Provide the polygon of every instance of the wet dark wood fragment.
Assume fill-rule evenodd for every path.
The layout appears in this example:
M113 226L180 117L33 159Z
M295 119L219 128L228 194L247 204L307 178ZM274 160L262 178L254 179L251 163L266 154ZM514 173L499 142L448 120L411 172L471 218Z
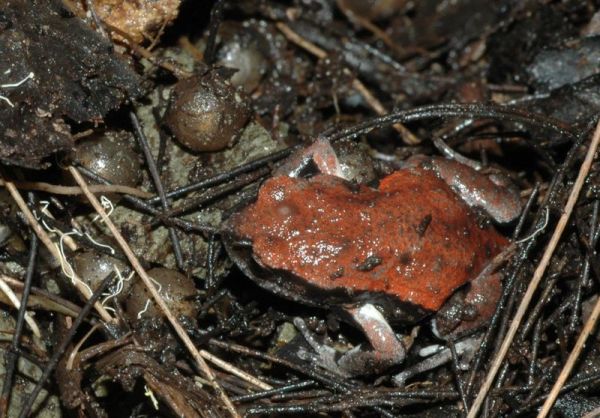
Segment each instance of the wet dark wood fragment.
M109 111L117 108L129 97L138 97L142 92L139 78L126 62L115 54L110 43L102 38L82 21L65 8L60 1L22 0L9 0L0 7L0 93L0 162L38 169L43 166L43 160L55 152L69 150L72 145L70 130L64 120L80 123L86 121L100 122Z

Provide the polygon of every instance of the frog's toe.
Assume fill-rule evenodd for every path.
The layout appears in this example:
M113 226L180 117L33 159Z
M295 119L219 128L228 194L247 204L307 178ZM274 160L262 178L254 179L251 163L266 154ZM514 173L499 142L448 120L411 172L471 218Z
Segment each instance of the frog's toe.
M338 353L335 349L325 344L319 342L308 328L305 322L300 318L294 318L294 324L314 351L312 352L302 349L298 352L298 356L303 360L315 363L326 369L346 377L350 377L338 365L336 358Z
M338 361L339 368L347 375L354 376L372 374L383 372L390 367L404 362L404 349L401 350L401 354L395 353L392 355L372 350L365 347L361 344L356 346L344 354Z
M452 354L449 348L437 345L426 347L419 352L419 355L426 358L418 363L406 369L394 376L392 380L395 386L400 387L404 387L408 379L420 374L436 368L452 361ZM482 337L480 334L479 336L469 337L457 342L454 347L460 362L457 366L462 370L468 369L469 364L480 345Z

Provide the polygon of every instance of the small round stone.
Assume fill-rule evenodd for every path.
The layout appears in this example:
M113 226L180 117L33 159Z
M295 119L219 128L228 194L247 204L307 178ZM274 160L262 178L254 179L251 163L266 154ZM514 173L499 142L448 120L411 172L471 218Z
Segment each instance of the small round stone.
M77 275L94 291L99 287L104 279L110 274L115 272L115 268L119 271L124 279L126 278L124 275L127 268L127 264L120 260L111 256L93 251L83 251L75 256L72 263L73 268ZM120 292L118 297L120 301L128 294L133 279L122 281L123 288Z
M233 86L242 88L248 93L254 91L257 87L268 68L267 50L268 46L261 34L249 28L239 27L239 25L227 24L223 24L219 34L221 41L220 46L217 52L217 64L229 68L237 70L230 80Z
M138 156L132 147L132 138L131 134L125 131L107 131L101 134L96 134L81 140L76 146L74 158L83 166L99 175L114 184L135 187L141 180L141 167Z
M233 144L241 133L250 115L250 110L245 96L242 91L235 88L226 80L215 72L212 71L206 74L193 76L179 81L174 88L171 104L165 118L166 123L180 143L193 151L219 151Z
M198 314L198 305L196 300L197 290L192 279L174 270L163 268L155 268L148 271L148 275L155 281L155 285L169 308L173 312L177 318L184 317L190 319L194 319ZM155 303L145 285L139 277L137 277L126 300L125 307L125 311L130 321L135 322L141 319L150 319L162 317L160 309Z

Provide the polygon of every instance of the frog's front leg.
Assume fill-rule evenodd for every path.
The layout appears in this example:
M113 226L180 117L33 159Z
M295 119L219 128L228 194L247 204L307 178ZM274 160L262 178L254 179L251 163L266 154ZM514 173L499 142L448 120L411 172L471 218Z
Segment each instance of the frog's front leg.
M439 177L445 181L461 198L468 206L482 209L493 219L498 223L503 224L511 222L519 216L522 210L522 204L518 191L512 186L508 180L496 175L485 175L468 166L456 161L438 157L414 156L405 161L405 168L418 167L418 166L435 171Z
M411 366L403 370L391 379L396 387L405 387L408 379L420 374L434 369L452 361L452 354L449 348L437 345L433 345L420 350L419 355L426 358L422 361ZM460 361L457 366L462 370L468 370L469 364L481 343L482 335L465 338L454 345L455 352Z
M395 365L402 363L406 356L407 349L394 332L380 311L373 304L364 304L359 306L345 309L363 332L369 341L370 347L368 348L360 344L338 357L338 353L332 348L318 342L300 318L296 318L294 322L318 356L318 360L323 367L345 376L353 376L377 373Z

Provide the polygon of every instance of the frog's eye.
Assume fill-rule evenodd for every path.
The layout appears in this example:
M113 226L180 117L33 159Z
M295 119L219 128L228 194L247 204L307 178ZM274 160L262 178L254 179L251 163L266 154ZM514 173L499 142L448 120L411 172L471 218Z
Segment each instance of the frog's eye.
M214 71L204 75L194 76L181 80L175 85L169 109L165 117L165 122L180 143L193 151L218 151L230 145L238 138L250 115L250 111L245 94L231 85L231 84Z

